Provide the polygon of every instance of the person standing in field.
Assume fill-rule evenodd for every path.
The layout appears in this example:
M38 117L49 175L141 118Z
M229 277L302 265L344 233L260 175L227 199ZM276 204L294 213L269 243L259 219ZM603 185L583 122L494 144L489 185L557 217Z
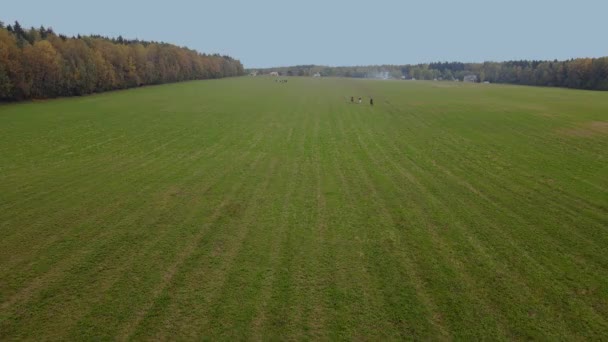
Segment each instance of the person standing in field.
M370 98L370 105L373 106L374 105L373 98Z
M363 98L359 97L358 102L360 105L362 103L362 99Z
M354 103L354 98L355 97L351 96L351 103Z

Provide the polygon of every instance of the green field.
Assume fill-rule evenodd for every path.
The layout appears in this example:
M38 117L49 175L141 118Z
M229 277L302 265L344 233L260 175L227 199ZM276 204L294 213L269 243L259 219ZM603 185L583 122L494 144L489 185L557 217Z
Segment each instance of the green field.
M263 77L202 81L151 87L83 97L0 106L0 340L48 340L335 339L374 340L392 339L459 340L491 339L598 340L608 338L608 93L480 84L293 78L283 85ZM350 104L350 96L374 96L375 106Z

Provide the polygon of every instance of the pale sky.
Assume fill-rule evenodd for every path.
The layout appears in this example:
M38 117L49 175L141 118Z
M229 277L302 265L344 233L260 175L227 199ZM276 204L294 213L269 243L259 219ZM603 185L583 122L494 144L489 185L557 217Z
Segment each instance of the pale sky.
M184 0L161 1L97 0L40 0L4 1L0 6L0 19L8 24L18 19L23 26L51 26L56 32L69 35L84 34L97 34L162 41L192 48L202 52L227 54L241 60L246 67L265 67L304 64L333 65L406 64L439 61L477 62L486 60L499 61L515 59L560 59L608 56L607 24L608 20L608 0L580 0L574 1L552 0L421 0L411 1L401 0L347 1L315 0L206 1Z

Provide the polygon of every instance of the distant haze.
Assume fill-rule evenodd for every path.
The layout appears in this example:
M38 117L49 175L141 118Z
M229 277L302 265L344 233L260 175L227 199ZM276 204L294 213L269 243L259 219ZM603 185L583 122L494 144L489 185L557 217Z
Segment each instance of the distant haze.
M8 24L18 19L23 26L52 26L56 32L70 35L83 34L99 34L168 42L205 52L227 54L241 60L246 67L265 67L304 64L331 65L409 64L438 61L477 62L487 60L499 61L515 59L566 59L576 57L595 57L608 55L606 32L608 0L563 1L559 0L496 0L358 1L278 1L213 1L177 0L164 2L115 0L97 1L58 0L52 1L30 0L26 1L5 1L0 12L0 19Z

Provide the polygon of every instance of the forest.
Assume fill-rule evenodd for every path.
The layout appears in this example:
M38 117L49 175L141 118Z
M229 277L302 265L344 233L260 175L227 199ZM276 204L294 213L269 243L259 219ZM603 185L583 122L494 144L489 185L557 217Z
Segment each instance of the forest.
M69 37L55 33L53 29L44 27L25 29L17 22L9 26L0 22L0 101L10 101L84 95L98 92L174 82L218 78L243 75L244 70L240 61L228 56L203 54L190 49L173 45L168 43L125 39L121 36L114 38L93 35Z
M341 67L332 67L312 65L304 65L288 67L263 69L253 69L248 71L256 71L263 74L273 71L277 71L286 76L311 76L318 73L324 76L366 78L387 78L402 79L462 81L465 77L474 75L477 82L505 83L511 84L560 87L595 90L608 90L608 56L599 58L581 58L564 61L517 61L476 63L442 62L412 65L388 65Z

